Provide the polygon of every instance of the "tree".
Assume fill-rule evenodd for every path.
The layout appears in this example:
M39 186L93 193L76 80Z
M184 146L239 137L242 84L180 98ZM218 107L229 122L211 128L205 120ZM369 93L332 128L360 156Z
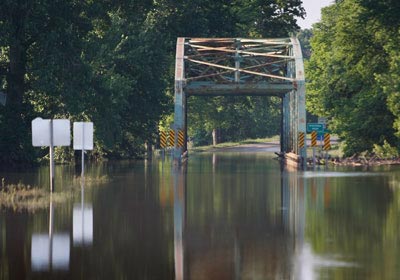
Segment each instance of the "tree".
M113 157L136 157L141 155L144 143L154 141L157 125L164 115L172 111L172 99L174 54L176 37L183 36L199 37L280 36L298 28L294 17L305 15L300 1L269 0L265 1L229 0L217 1L206 0L114 1L105 0L95 1L59 0L49 1L5 0L0 5L0 90L7 92L8 100L6 107L0 107L0 162L5 163L30 162L45 155L45 151L31 148L30 124L32 119L38 116L45 118L68 118L72 121L92 120L95 124L95 155ZM218 99L216 106L224 111L251 108L235 101ZM257 104L249 99L248 104ZM234 127L232 122L225 127ZM72 154L68 149L64 155Z
M323 9L321 22L314 25L314 36L311 41L312 55L306 69L308 80L308 96L307 106L312 113L322 116L327 116L332 118L331 128L340 135L345 142L345 151L347 155L367 150L372 150L374 144L383 144L385 139L391 144L395 143L393 124L393 115L389 110L387 104L387 95L376 80L377 75L385 73L388 67L387 55L382 43L376 36L377 32L381 27L376 21L369 19L364 8L352 1L345 0Z

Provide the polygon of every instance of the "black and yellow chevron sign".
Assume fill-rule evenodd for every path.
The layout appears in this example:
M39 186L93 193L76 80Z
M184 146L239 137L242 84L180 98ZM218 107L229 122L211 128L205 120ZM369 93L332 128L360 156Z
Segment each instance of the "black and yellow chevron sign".
M167 137L166 132L162 131L161 130L159 134L160 140L160 147L162 148L166 148L167 146Z
M311 145L312 147L316 147L317 145L317 133L316 131L312 131L311 134Z
M178 147L184 147L184 131L180 130L178 132L178 140L177 138L178 143Z
M331 148L330 139L330 135L329 133L325 133L324 136L324 141L323 150L325 150L325 151L330 149Z
M303 132L299 132L298 135L298 147L300 148L304 148L305 142L305 133Z
M175 132L174 130L170 130L169 133L169 146L173 147L175 144Z

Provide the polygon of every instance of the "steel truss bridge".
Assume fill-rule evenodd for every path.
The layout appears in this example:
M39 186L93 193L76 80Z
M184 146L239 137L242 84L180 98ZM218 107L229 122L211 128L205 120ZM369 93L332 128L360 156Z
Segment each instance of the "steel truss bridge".
M306 134L305 87L304 67L300 43L297 38L259 39L229 38L182 38L177 38L175 73L175 103L174 130L184 131L185 139L183 146L179 146L175 140L174 159L179 160L186 155L187 147L187 100L189 96L274 96L280 97L282 101L281 142L281 152L287 153L292 152L300 156L305 162L306 156L306 144L301 149L298 144L298 136L300 131Z

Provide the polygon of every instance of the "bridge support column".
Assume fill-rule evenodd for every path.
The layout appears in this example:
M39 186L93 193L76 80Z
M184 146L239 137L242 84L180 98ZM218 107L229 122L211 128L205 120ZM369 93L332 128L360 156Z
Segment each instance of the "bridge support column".
M301 160L300 165L304 168L306 167L307 153L307 147L306 142L303 148L299 148L298 141L298 136L299 132L306 133L306 119L305 96L305 83L303 59L299 42L297 38L293 37L291 40L293 48L292 49L292 54L295 58L295 60L288 64L288 76L294 78L294 90L286 93L282 99L282 113L281 152L287 153L292 152L300 156Z
M184 143L182 148L178 143L178 137L175 137L173 156L174 162L181 163L182 155L187 154L187 106L186 95L184 91L185 82L184 71L184 56L185 38L178 38L177 41L176 55L175 76L175 81L174 114L174 125L175 135L178 135L178 131L183 131L184 135Z

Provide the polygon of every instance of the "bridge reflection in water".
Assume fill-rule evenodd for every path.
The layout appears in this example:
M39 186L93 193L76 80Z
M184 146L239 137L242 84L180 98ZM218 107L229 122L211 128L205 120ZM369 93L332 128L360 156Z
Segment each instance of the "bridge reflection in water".
M246 192L242 193L236 190L236 194L231 194L227 200L221 200L225 203L231 204L226 213L216 213L206 215L206 220L189 220L199 218L198 211L208 211L207 207L199 201L203 198L199 197L196 205L188 205L187 196L190 191L197 192L193 189L188 189L186 168L174 169L173 183L174 187L174 250L176 279L239 279L246 278L250 279L276 277L283 279L289 279L295 272L296 252L301 250L304 243L304 186L302 182L305 179L298 176L296 171L283 171L280 182L281 205L275 205L271 208L265 203L256 202L252 205L248 204L242 213L229 208L242 199L245 204L249 202L246 197L240 195L250 195ZM189 219L187 215L188 210L192 212ZM216 214L221 217L212 217ZM276 187L279 188L279 182ZM257 211L261 211L254 215Z
M204 202L204 197L196 190L199 186L192 187L189 181L186 167L173 169L174 209L174 254L176 279L317 279L315 274L318 268L333 266L346 266L346 264L315 255L310 246L305 240L306 208L306 178L302 173L295 170L282 169L276 178L280 178L275 187L274 200L280 195L280 203L260 202L271 194L260 195L253 204L249 203L250 194L246 191L241 191L234 187L226 199L222 199L223 203L230 204L224 207L226 213L218 213L210 209L218 201ZM211 185L215 184L215 167L209 179ZM247 205L239 210L235 208L240 200ZM215 154L213 160L214 168L218 161ZM311 192L315 191L315 185L311 184Z

